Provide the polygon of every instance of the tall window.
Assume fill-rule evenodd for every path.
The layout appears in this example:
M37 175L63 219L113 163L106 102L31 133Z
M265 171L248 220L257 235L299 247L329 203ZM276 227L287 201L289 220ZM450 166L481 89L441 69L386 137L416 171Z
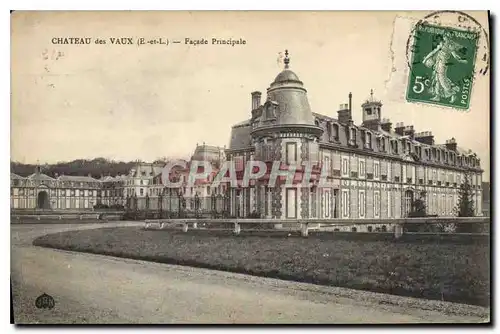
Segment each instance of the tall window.
M360 178L364 178L365 177L366 169L366 165L364 164L366 164L364 160L359 160L359 176Z
M348 190L342 190L342 213L344 218L348 218L349 216L349 195Z
M360 190L359 193L359 214L360 218L364 218L365 216L365 205L366 207L365 200L365 192L364 190Z
M295 164L297 160L297 144L295 143L287 143L286 146L286 162L288 165L293 164Z
M437 195L438 194L433 194L433 208L434 214L438 214Z
M392 195L391 197L391 192L389 192L391 191L387 192L387 207L388 211L387 211L388 213L387 215L390 219L392 216L392 210L391 199Z
M374 194L374 213L375 217L379 217L380 213L380 193L377 191L375 191Z
M446 201L445 194L442 194L441 203L441 215L445 215L446 213Z
M349 162L348 157L342 157L342 176L347 177L349 176Z
M374 179L379 179L380 177L380 166L379 161L374 161Z
M331 175L331 170L330 157L328 156L324 156L324 167L326 170L327 171L326 175Z

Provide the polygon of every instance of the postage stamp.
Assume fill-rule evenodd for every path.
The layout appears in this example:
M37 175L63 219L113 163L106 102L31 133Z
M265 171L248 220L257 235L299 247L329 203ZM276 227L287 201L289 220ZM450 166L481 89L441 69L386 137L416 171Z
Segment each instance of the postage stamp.
M406 97L408 101L412 101L435 104L457 108L465 109L469 108L474 72L478 38L478 32L457 29L426 24L420 24L416 27L413 44L410 75L408 75L407 93Z

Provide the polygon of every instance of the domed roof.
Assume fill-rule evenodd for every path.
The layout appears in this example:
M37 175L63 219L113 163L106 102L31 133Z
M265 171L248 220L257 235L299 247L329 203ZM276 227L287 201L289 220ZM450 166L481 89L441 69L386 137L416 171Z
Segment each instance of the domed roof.
M288 52L286 49L284 62L285 66L284 70L279 73L267 91L268 100L274 102L276 105L275 111L276 119L276 123L280 125L298 125L303 124L314 125L314 120L307 97L307 92L303 84L295 73L289 69L290 58L288 56Z
M278 75L275 79L274 82L276 83L281 82L292 81L296 81L300 82L299 78L298 77L292 70L286 69L279 73Z
M307 133L312 134L318 138L323 131L320 127L316 125L307 97L307 91L303 84L295 73L289 69L290 58L288 56L288 52L286 49L284 61L285 66L284 70L280 72L267 90L267 100L262 107L262 114L257 125L251 131L252 136L256 136L267 135L271 132L278 131Z

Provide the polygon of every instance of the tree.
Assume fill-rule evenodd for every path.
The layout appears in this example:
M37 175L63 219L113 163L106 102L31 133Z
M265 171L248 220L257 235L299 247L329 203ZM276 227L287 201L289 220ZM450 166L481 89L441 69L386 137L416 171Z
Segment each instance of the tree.
M412 204L411 210L408 214L409 218L427 217L427 210L425 200L426 192L422 191L419 198L413 199ZM408 224L404 227L407 232L428 232L432 230L432 226L430 224L423 222L425 223L412 223Z
M471 217L475 216L475 212L473 200L473 192L470 181L470 174L465 174L464 182L460 186L458 194L458 202L454 210L455 214L459 217Z
M473 192L472 187L470 181L470 175L466 173L464 178L464 182L460 186L458 197L458 202L454 210L455 214L459 217L471 217L475 216L475 212L473 200ZM457 225L456 232L463 233L476 233L481 231L481 227L477 224L471 223L462 223Z
M408 217L424 217L427 215L426 210L425 198L426 194L427 193L423 192L420 194L420 198L414 199L412 203L412 206L411 211L408 215Z

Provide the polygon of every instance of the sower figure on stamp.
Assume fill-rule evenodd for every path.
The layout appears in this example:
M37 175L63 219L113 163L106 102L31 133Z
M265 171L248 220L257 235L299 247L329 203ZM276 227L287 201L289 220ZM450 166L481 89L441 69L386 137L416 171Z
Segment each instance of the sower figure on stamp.
M432 74L430 92L435 95L430 99L437 102L442 98L450 98L450 103L453 103L456 99L456 94L459 92L460 88L447 77L447 72L450 56L451 56L461 63L467 63L467 59L462 59L456 52L462 48L463 46L449 38L449 36L444 35L442 40L435 49L428 54L423 60L423 64L433 70Z

